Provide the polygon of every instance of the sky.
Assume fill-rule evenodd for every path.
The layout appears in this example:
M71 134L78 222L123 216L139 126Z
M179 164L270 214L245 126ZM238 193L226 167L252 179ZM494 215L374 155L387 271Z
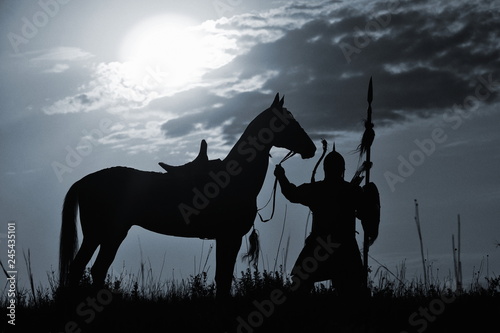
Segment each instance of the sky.
M30 2L7 0L0 3L0 157L0 259L7 263L7 223L15 221L17 258L20 285L28 283L23 256L29 249L35 282L46 285L48 272L57 271L61 205L69 186L91 172L118 165L160 172L159 161L180 166L196 157L201 139L207 140L209 158L224 158L253 117L269 106L277 92L285 96L285 105L314 141L320 151L322 137L345 156L347 181L353 176L359 157L353 153L362 135L369 78L373 77L374 97L372 105L376 136L372 149L372 181L378 185L382 204L380 236L370 250L370 264L375 271L381 265L394 272L405 265L407 278L422 277L419 241L415 221L415 198L418 202L424 249L431 271L442 281L453 276L452 235L457 236L457 214L461 220L461 252L464 280L500 274L500 178L498 174L500 163L500 24L497 18L500 1L259 1L226 0L146 1L46 0ZM181 280L200 271L214 241L163 236L133 226L120 248L111 270L137 273L142 259L155 273ZM263 256L260 269L271 269L283 264L289 272L302 246L309 225L307 207L290 204L278 192L275 218L268 223L254 222L260 234ZM308 182L319 154L307 161L295 156L283 164L290 180L296 184ZM266 180L257 201L261 208L271 195L274 168L286 151L274 147ZM216 265L213 251L204 267L212 278ZM247 268L247 264L237 259L235 274ZM271 214L269 206L262 214ZM324 177L320 169L317 179Z

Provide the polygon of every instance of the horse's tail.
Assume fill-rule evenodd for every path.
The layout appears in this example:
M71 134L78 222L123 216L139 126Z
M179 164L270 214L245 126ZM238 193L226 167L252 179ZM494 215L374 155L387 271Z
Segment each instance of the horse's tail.
M254 267L257 268L260 250L260 247L259 236L255 228L253 226L253 230L249 237L249 248L248 252L244 255L243 254L243 259L248 259L248 263L253 263Z
M61 286L66 285L68 281L69 267L75 256L78 242L78 237L76 224L78 197L78 183L74 183L67 193L64 202L62 212L62 222L60 236L59 263L59 282Z

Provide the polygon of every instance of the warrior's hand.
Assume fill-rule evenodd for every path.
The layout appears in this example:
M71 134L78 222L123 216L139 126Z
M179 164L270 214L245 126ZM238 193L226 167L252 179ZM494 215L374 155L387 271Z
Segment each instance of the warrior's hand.
M279 164L275 166L274 175L279 179L283 178L285 176L285 172L284 168L280 165Z

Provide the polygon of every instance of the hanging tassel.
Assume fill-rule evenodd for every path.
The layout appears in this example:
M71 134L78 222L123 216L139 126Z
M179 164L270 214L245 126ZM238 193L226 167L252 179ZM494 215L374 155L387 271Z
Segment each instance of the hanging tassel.
M368 120L364 120L365 127L365 131L364 132L360 143L354 152L360 154L359 159L360 160L361 160L363 155L369 150L373 142L375 137L375 133L373 127L374 127L373 123L369 122Z
M260 250L260 247L259 236L255 228L253 226L253 230L249 237L249 242L250 246L247 254L243 255L243 260L248 260L248 262L253 264L254 268L257 269L258 262Z

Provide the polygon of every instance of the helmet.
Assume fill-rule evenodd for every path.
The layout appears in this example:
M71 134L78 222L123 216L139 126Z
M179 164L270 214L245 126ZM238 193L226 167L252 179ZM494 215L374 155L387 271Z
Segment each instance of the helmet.
M325 176L330 177L343 177L345 169L345 161L341 154L335 151L335 146L334 144L333 151L326 155L323 165L324 169Z

